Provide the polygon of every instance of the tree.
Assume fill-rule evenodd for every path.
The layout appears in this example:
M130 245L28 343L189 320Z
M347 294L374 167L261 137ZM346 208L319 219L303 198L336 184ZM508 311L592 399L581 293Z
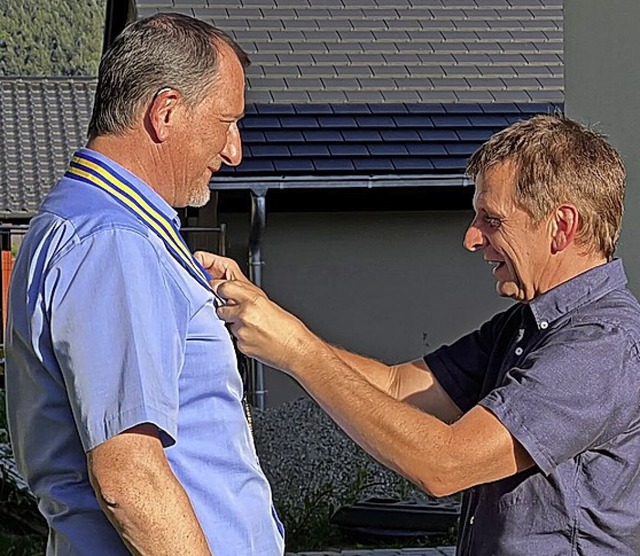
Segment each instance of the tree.
M105 14L106 0L4 0L0 0L0 75L29 76L96 76L101 53Z

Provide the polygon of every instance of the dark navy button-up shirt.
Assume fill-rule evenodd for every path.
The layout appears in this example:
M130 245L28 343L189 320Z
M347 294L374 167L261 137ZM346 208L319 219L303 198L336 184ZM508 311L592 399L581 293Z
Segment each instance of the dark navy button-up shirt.
M474 487L465 493L458 546L458 555L639 555L640 547L640 305L627 288L622 262L615 260L578 276L526 304L518 304L497 315L478 330L424 358L454 402L465 412L479 404L490 410L531 455L536 466L508 478Z

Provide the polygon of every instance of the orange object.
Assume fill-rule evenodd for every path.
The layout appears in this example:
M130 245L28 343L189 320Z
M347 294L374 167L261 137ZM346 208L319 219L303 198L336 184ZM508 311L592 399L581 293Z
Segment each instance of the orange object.
M7 317L8 291L10 280L14 265L14 258L11 251L3 250L1 253L0 264L2 275L1 274L2 284L2 300L1 298L2 306L2 332L3 344L5 336Z

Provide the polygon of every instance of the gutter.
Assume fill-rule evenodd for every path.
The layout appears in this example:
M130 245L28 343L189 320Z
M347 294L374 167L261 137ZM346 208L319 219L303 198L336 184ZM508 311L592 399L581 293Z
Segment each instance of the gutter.
M441 175L417 175L413 176L399 175L371 176L270 176L244 177L238 178L216 176L215 181L210 184L213 191L234 190L249 190L251 195L251 212L248 261L250 281L258 287L262 287L262 270L264 263L262 256L262 240L266 222L266 195L269 189L322 189L424 187L444 186L457 187L473 186L473 182L465 174L445 174ZM249 372L249 398L253 406L263 411L266 407L267 389L265 389L264 364L251 358Z

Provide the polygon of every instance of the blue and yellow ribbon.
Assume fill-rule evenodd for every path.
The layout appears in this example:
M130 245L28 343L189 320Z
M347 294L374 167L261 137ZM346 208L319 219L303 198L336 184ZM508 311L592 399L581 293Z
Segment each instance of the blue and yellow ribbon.
M215 295L209 283L210 277L208 273L190 252L175 223L166 216L138 191L132 183L99 160L83 152L78 152L72 158L65 176L100 188L133 214L160 238L169 252L197 281Z

